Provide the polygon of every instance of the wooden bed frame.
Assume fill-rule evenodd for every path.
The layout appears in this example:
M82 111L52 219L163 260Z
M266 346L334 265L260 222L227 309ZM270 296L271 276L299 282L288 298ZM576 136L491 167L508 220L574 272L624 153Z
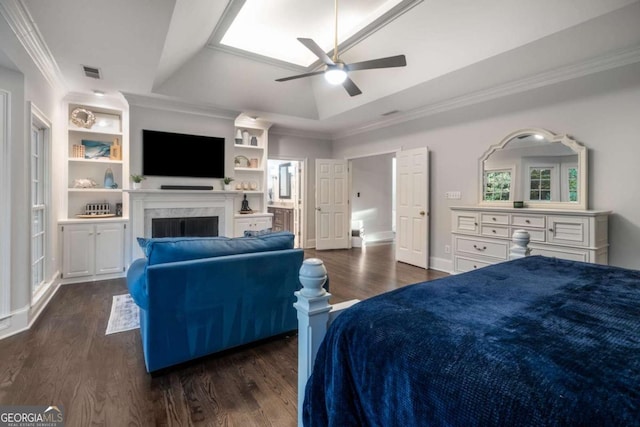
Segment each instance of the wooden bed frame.
M302 427L302 411L307 380L311 374L316 355L320 345L326 334L327 329L333 320L345 310L360 301L356 299L332 305L329 301L331 294L325 291L323 286L327 279L327 272L321 259L314 258L304 260L299 277L303 289L294 293L298 300L293 304L297 311L298 325L298 425ZM509 260L525 257L531 253L528 247L530 237L529 233L523 230L516 230L513 234Z

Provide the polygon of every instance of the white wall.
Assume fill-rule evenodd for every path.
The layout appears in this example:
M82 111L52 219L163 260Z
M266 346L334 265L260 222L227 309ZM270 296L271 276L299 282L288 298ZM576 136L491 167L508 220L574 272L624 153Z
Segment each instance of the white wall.
M365 242L393 239L392 226L392 162L395 154L382 154L382 155L363 157L351 160L351 174L352 178L351 193L351 203L352 221L362 220L365 234Z
M477 204L478 160L489 146L498 142L511 132L521 128L540 127L559 133L568 133L589 148L589 208L612 210L609 225L610 248L609 259L611 265L640 269L638 253L640 237L640 169L637 165L640 158L640 121L637 116L640 109L640 63L577 79L448 112L437 114L386 128L333 141L333 157L345 158L381 152L395 147L412 148L426 145L430 151L430 253L440 261L450 261L450 255L444 253L444 246L451 243L450 206ZM462 191L462 200L449 200L444 198L446 191Z
M0 334L13 333L27 327L37 316L43 304L34 309L31 307L30 263L30 130L31 120L29 102L36 106L52 124L51 142L52 171L59 170L60 147L62 146L63 124L61 117L61 90L50 85L32 61L4 19L0 16L0 46L4 66L0 66L0 88L10 92L11 102L10 156L11 162L10 205L1 208L11 210L11 233L0 238L10 239L11 264L1 259L1 268L10 270L12 320L9 328ZM46 262L45 281L52 284L56 278L59 269L58 248L58 235L56 231L56 224L59 213L60 197L57 177L52 174L52 198L47 226L50 232L46 250L47 258ZM50 287L45 299L50 297L56 287Z
M305 222L306 226L306 242L305 247L315 246L315 159L331 158L331 143L327 140L282 134L275 132L270 132L269 137L268 158L295 159L307 159L306 184L306 201L307 217Z

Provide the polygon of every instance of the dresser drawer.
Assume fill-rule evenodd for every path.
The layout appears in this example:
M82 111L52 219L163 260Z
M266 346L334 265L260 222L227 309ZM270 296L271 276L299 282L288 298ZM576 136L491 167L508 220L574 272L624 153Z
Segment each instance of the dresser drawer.
M483 224L481 228L481 234L484 236L510 238L510 228L506 227L487 225Z
M455 249L456 253L467 254L480 255L493 258L500 260L506 260L507 258L509 245L507 241L502 242L492 242L483 240L479 240L456 236L455 239Z
M589 262L589 252L586 250L561 250L548 247L531 247L531 255L540 255L548 257L557 258L576 261Z
M546 240L546 233L547 233L545 229L520 228L512 228L511 231L511 237L515 231L518 230L523 230L529 233L531 242L545 242Z
M455 257L454 268L456 272L465 272L490 265L492 264L482 261L474 260L461 257Z
M512 220L511 225L519 227L528 227L545 228L545 217L536 215L530 215L512 214Z
M509 215L501 214L483 213L481 217L481 222L484 224L488 224L509 225Z

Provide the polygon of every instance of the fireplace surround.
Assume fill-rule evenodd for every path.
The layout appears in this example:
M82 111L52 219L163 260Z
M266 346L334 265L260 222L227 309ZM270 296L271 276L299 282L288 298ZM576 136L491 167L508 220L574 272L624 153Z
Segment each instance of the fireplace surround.
M131 260L136 259L144 256L137 243L136 237L143 237L148 238L152 237L152 219L157 218L195 217L218 216L218 235L232 237L234 226L234 198L240 193L233 191L198 191L146 189L139 190L125 190L129 195L131 230Z

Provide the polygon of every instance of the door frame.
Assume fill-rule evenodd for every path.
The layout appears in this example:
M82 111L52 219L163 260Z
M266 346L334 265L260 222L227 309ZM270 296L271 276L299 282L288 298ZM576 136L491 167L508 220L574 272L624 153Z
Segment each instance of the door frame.
M307 229L306 231L307 221L308 193L307 188L308 158L305 158L289 156L278 155L276 156L267 156L267 169L269 160L282 161L296 161L302 165L301 182L300 188L302 191L301 197L297 198L301 201L301 211L299 221L299 234L298 239L299 247L303 249L308 248L307 241ZM270 175L266 177L270 180ZM267 209L270 205L266 204Z

